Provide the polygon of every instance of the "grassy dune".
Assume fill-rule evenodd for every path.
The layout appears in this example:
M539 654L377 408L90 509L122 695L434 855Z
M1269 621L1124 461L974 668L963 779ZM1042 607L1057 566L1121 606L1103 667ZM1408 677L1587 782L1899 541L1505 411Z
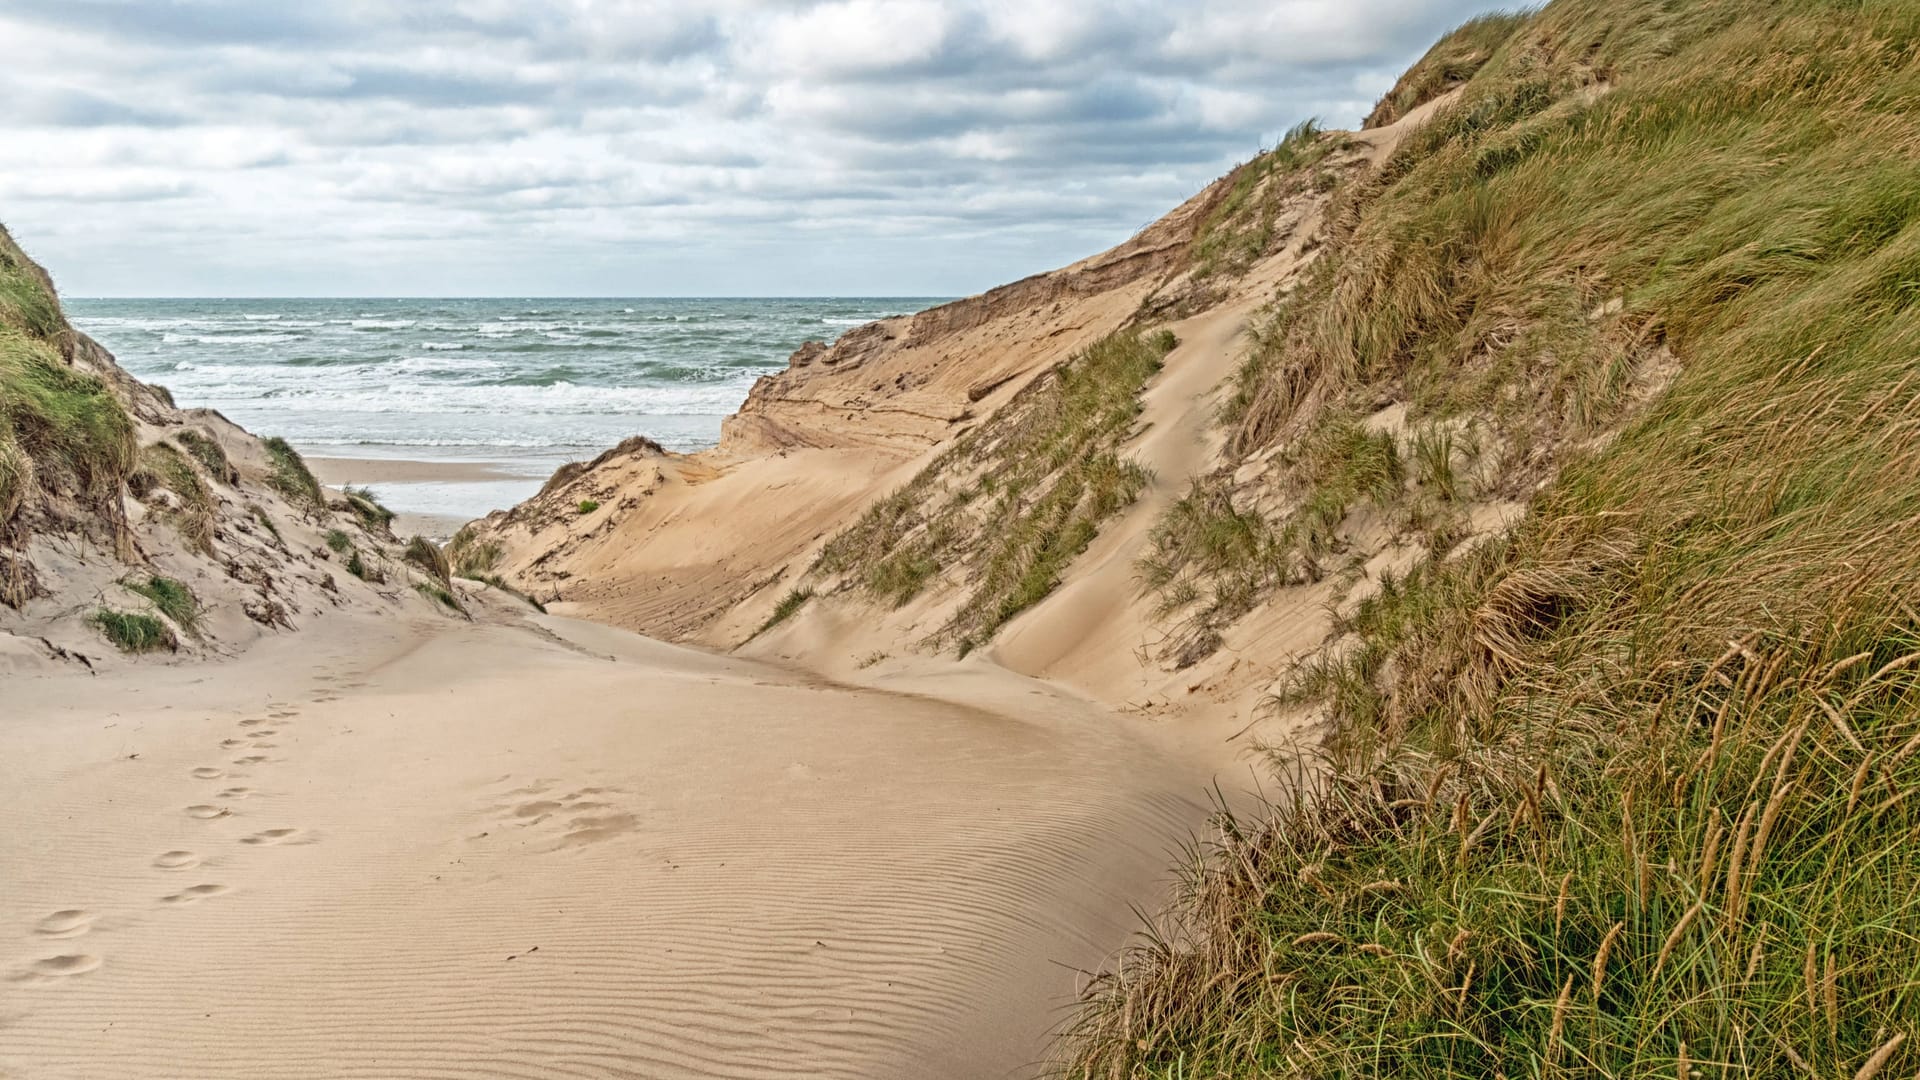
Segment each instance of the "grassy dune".
M71 336L49 279L0 228L0 538L4 536L28 501L43 493L73 497L97 507L107 507L136 464L132 421L103 382L72 367L65 352Z
M1560 0L1529 16L1477 22L1440 45L1380 106L1385 120L1460 82L1460 98L1401 147L1375 178L1342 194L1326 256L1265 330L1226 418L1236 455L1319 446L1364 403L1399 399L1428 431L1475 430L1488 449L1488 486L1531 507L1511 534L1449 556L1447 544L1361 605L1291 683L1333 721L1328 768L1267 820L1231 822L1192 862L1178 922L1095 987L1075 1029L1076 1076L1911 1076L1920 1013L1920 474L1920 7L1888 0ZM1201 593L1240 573L1265 592L1286 587L1302 546L1239 540L1218 521L1223 504L1250 537L1296 533L1319 484L1278 517L1246 510L1225 469L1186 508L1215 506L1209 529L1165 521L1159 585ZM1432 447L1398 465L1445 476Z
M1118 454L1140 413L1140 393L1176 344L1168 330L1145 336L1127 328L1094 343L1036 382L979 428L962 437L903 488L873 506L860 520L828 542L809 574L842 576L849 584L898 607L935 583L943 568L962 567L971 593L934 637L934 644L952 645L962 656L986 641L1013 616L1040 601L1056 587L1067 564L1090 544L1103 523L1135 500L1150 478L1142 467Z

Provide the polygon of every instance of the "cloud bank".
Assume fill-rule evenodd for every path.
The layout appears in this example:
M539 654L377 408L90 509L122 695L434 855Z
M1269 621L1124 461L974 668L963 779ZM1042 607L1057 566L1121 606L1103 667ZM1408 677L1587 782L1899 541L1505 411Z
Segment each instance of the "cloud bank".
M10 43L0 85L0 215L74 295L958 295L1064 263L1118 242L1308 115L1349 127L1438 33L1493 4L1468 0L837 0L813 4L644 0L349 0L293 6L241 0L0 0L0 38Z

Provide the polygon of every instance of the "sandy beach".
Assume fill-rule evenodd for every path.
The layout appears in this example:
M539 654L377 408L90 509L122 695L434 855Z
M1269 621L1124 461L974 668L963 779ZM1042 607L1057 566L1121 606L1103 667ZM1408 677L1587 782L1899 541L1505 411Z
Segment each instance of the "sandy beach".
M1170 849L1205 817L1198 798L1213 769L1149 727L988 664L925 663L853 688L760 663L669 646L596 625L522 614L496 598L477 623L336 616L221 663L10 679L10 722L0 729L0 865L6 865L2 1075L29 1077L828 1076L1030 1076L1084 969L1101 963L1163 895Z
M423 535L443 542L466 522L493 509L503 508L535 492L554 466L550 457L530 455L516 459L469 460L393 457L345 457L307 456L306 460L320 482L337 488L348 485L371 488L397 515L392 527L399 536Z

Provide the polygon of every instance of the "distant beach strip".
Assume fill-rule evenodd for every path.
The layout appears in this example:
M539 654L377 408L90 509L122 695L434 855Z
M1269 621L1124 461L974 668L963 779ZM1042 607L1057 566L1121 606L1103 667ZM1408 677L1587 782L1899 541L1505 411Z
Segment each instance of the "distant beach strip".
M66 304L73 323L105 344L134 375L168 387L181 407L211 407L252 430L285 436L308 455L337 460L328 471L346 482L367 484L396 510L443 519L470 518L524 499L561 463L586 458L636 433L683 452L709 446L757 377L783 368L789 354L805 340L831 341L853 326L935 305L942 297L818 299L71 299Z

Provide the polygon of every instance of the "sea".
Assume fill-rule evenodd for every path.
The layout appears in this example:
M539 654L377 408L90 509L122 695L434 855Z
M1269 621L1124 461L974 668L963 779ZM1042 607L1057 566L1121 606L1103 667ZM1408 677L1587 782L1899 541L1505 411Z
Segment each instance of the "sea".
M106 346L125 368L143 380L167 386L181 407L210 407L260 435L282 435L309 456L486 463L495 466L489 480L369 485L395 511L472 518L525 499L560 464L590 457L631 435L646 435L672 450L691 451L715 444L722 419L740 405L756 378L783 368L790 353L808 339L830 342L850 327L939 304L940 297L665 299L66 299L69 320Z

